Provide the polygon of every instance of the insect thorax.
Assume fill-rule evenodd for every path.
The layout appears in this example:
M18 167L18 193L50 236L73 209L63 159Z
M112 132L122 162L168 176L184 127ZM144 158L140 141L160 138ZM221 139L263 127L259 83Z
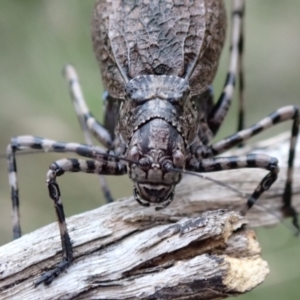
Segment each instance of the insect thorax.
M177 76L160 75L143 75L135 78L129 81L126 86L126 97L120 109L119 125L118 127L119 133L125 143L129 143L135 131L151 120L156 118L161 119L172 125L183 138L186 146L192 143L197 133L197 127L198 113L196 108L190 97L190 88L187 81Z

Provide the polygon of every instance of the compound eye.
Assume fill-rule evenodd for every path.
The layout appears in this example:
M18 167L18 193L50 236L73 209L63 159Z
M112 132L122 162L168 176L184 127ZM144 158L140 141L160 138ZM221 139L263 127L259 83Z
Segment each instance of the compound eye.
M174 154L173 155L173 163L176 168L183 168L185 163L185 159L183 154L180 150L176 150Z
M139 164L140 168L144 170L144 171L148 171L151 167L151 163L152 164L149 158L147 157L145 157L139 160Z
M139 158L139 152L137 147L135 146L131 148L128 153L127 158L132 161L134 162L138 162Z
M167 160L163 162L162 165L162 169L166 172L168 172L173 169L173 165L171 161Z

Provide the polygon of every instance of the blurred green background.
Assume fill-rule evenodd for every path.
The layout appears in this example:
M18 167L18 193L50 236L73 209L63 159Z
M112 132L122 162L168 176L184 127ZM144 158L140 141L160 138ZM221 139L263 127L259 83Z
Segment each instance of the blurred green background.
M80 131L66 85L61 75L62 67L67 63L73 63L77 68L88 104L92 112L102 121L102 87L98 67L92 50L90 34L90 21L94 0L25 0L2 0L0 15L0 154L4 154L7 144L12 136L30 134L62 141L84 142ZM300 0L247 0L246 17L246 99L247 125L254 123L274 110L286 104L300 104L300 19ZM269 262L271 273L264 284L241 298L246 299L300 299L300 242L284 225L275 228L258 230L258 238L263 248L263 257ZM50 163L64 155L46 154L29 155L17 158L21 205L22 224L23 234L55 221L55 215L45 187L45 175ZM95 208L103 204L103 197L96 177L91 175L74 174L59 178L67 216ZM5 159L0 159L0 245L11 241L11 207ZM131 184L127 178L112 178L109 183L115 199L131 195ZM228 59L228 45L224 49L220 68L215 83L215 94L219 95L225 78ZM236 109L234 105L217 139L234 132L236 128ZM275 128L260 136L259 139L290 128L290 123ZM230 1L225 1L229 8Z

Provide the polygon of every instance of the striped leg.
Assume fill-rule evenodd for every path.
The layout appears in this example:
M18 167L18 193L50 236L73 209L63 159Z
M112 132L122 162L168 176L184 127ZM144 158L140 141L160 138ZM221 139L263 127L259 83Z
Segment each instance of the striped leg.
M242 209L241 213L244 214L253 206L262 193L270 188L272 184L276 181L279 170L278 165L278 161L276 158L263 154L252 154L244 156L221 157L205 159L199 161L191 166L187 167L188 170L199 172L212 172L226 170L230 170L242 168L261 168L270 171L261 181L251 196L247 201L246 206ZM296 229L300 230L299 225Z
M231 49L230 57L229 68L226 80L224 86L223 91L216 104L211 112L208 120L208 124L214 136L216 135L226 116L232 101L233 94L238 70L238 65L239 67L240 78L239 85L240 91L239 98L240 102L238 127L241 128L243 127L244 118L243 97L243 72L242 74L243 67L242 62L243 40L243 33L242 35L243 25L244 9L245 5L244 0L233 0L232 24L231 45L230 49Z
M42 150L46 152L68 152L75 153L81 156L87 157L98 158L105 158L106 150L99 147L94 147L81 144L73 143L63 143L41 138L30 136L18 136L20 137L13 138L7 148L7 157L9 176L9 182L11 189L12 208L13 212L12 216L13 222L13 235L14 239L19 238L21 234L19 211L19 193L17 179L17 169L15 155L16 151L29 150Z
M238 112L238 124L237 131L242 131L245 127L245 108L244 95L245 87L244 66L244 24L245 6L243 6L241 25L240 37L238 45L238 49L239 55L238 54L239 62L238 60L239 84L239 98L238 105L239 103ZM242 144L239 145L242 146Z
M73 66L67 65L64 70L64 75L69 85L71 97L80 123L84 133L86 139L90 142L89 132L93 134L96 139L101 143L108 149L111 149L113 141L111 136L107 129L96 120L89 110L84 99L77 74Z
M43 274L39 280L35 282L35 286L36 286L42 283L49 284L61 273L69 267L73 259L73 249L68 232L65 217L59 186L56 182L56 177L62 175L66 172L81 172L108 175L121 175L126 174L126 165L111 161L105 160L101 161L70 159L62 159L51 164L50 169L47 174L47 183L50 197L53 201L54 206L56 213L60 232L63 255L63 260L53 269Z
M67 65L64 70L64 75L69 85L71 97L75 108L80 125L84 135L85 141L88 145L94 145L90 134L91 133L105 146L109 149L112 147L112 143L113 137L110 132L95 119L89 111L84 98L76 71L71 65ZM113 202L113 199L104 176L99 176L99 180L102 191L107 203Z
M211 157L220 154L229 149L235 146L268 128L284 121L293 120L291 135L289 154L288 163L287 178L284 192L283 197L283 212L288 216L292 216L295 227L299 228L297 217L297 212L293 207L291 202L292 194L293 168L295 154L295 150L297 139L299 132L299 124L300 120L299 113L299 108L295 106L287 106L279 109L273 113L256 124L250 127L228 137L212 145L205 152L200 146L197 152L198 158L205 157Z

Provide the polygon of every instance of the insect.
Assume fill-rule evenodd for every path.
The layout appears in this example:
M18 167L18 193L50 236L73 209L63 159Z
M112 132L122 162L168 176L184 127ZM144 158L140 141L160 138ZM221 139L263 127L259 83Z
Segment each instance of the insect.
M75 70L70 65L64 70L79 113L85 125L109 151L96 147L71 143L61 143L51 140L27 136L21 136L14 138L8 148L8 155L14 212L14 228L15 238L21 235L18 213L18 191L16 181L15 152L27 149L34 149L58 152L73 152L94 160L63 159L52 164L47 176L48 188L58 216L64 257L61 263L53 270L44 274L37 283L51 283L53 279L69 266L72 260L72 248L66 226L62 204L56 178L66 172L81 172L115 175L122 175L127 173L134 183L133 191L135 199L142 205L155 204L159 209L169 205L173 199L176 186L181 178L182 171L208 172L247 167L268 169L269 173L260 183L248 201L243 212L250 208L263 192L270 187L275 180L278 172L277 159L263 155L248 155L244 157L233 157L221 158L215 156L237 145L274 124L288 120L293 120L289 170L284 199L286 213L294 216L294 222L297 227L296 213L291 206L290 199L293 159L293 146L298 135L299 115L297 107L289 106L282 108L248 129L242 130L228 138L210 145L211 138L219 131L230 104L242 54L243 1L234 1L232 45L229 71L222 95L214 106L210 86L216 72L219 57L224 42L226 22L223 1L196 1L190 5L163 1L155 5L136 5L129 3L98 1L95 10L93 25L94 48L101 65L103 79L108 91L105 127L97 122L89 112L83 100Z

